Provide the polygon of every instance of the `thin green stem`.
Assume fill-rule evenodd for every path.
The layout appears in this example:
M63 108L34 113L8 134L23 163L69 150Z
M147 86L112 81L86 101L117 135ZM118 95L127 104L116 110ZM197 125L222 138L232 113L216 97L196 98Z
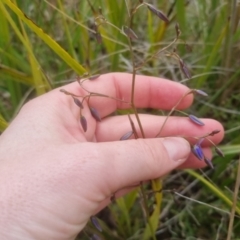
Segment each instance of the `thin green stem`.
M152 55L147 59L144 61L134 69L138 70L143 67L146 63L154 59L155 58L161 53L170 47L177 42L178 38L177 36L170 44L163 48L158 51Z
M102 16L98 16L100 17L95 18L95 21L99 19L103 21L103 22L97 24L98 27L104 24L107 24L119 31L121 33L123 33L122 30L110 22Z
M138 4L132 11L132 15L134 15L140 7L144 6L146 4L142 3L140 4Z
M169 118L179 105L186 96L193 92L193 90L191 90L189 91L182 96L176 104L171 110L166 117L159 131L155 137L159 137L162 131L164 126L165 126L166 123Z
M237 206L238 196L240 184L240 156L238 162L238 167L236 180L234 193L233 198L233 202L231 210L230 219L228 229L227 240L231 240L232 233L233 231L233 226L235 214Z
M134 124L129 114L128 116L131 126L135 139L139 138Z
M145 138L145 134L139 117L138 114L137 109L136 109L134 101L135 91L136 74L135 63L133 51L131 40L132 39L128 39L129 41L129 46L132 62L133 67L132 74L132 78L131 95L131 106L133 110L137 120L141 133L143 138Z
M104 97L112 99L118 101L128 104L130 104L130 103L121 99L119 99L114 97L99 93L91 92L90 92L85 89L83 90L86 90L89 94L90 95L83 96L74 94L67 91L63 89L60 89L60 92L62 92L67 95L71 95L70 96L79 98L79 97L84 99L85 98L90 96L91 94L91 96L100 97Z
M129 47L132 63L132 77L131 96L131 106L134 112L134 114L137 120L142 136L142 138L145 138L145 134L139 117L137 110L135 106L134 98L135 94L136 74L136 69L134 56L132 44L130 37L129 39L128 37ZM142 182L140 185L140 189L143 199L143 205L145 210L146 216L146 221L149 226L153 240L156 240L156 238L152 225L150 221L150 215L147 203L147 197L143 187L143 186ZM129 20L129 27L130 27L133 17L134 13L133 11Z

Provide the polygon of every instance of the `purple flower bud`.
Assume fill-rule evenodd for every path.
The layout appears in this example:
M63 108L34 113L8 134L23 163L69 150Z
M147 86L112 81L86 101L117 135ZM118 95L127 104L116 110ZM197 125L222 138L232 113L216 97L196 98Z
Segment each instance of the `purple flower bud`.
M126 26L123 26L123 32L131 39L138 39L137 35L136 35L132 29Z
M211 160L210 160L205 157L204 156L204 160L207 165L213 169L214 169L214 167Z
M101 118L99 113L95 108L91 107L90 106L90 111L92 116L96 121L101 122Z
M83 105L81 101L78 99L74 97L73 98L74 102L79 108L83 109Z
M204 155L201 147L200 144L196 144L192 147L192 151L195 156L200 160L203 160L204 159Z
M217 154L218 155L221 157L224 157L224 153L217 147L215 147L215 151Z
M150 4L146 4L148 8L151 12L157 16L162 20L167 23L169 23L169 20L165 14L156 8L154 8L156 7Z
M203 91L198 89L194 89L194 92L202 96L208 97L207 96L209 95L207 93Z
M185 76L186 77L189 79L191 78L191 75L189 70L186 65L183 61L182 59L179 59L180 68Z
M129 131L131 132L128 132L121 137L120 140L127 140L133 135L133 131Z
M97 31L94 35L96 40L98 44L101 44L102 42L102 37L100 33L98 32Z
M102 232L102 229L97 218L95 216L91 216L90 219L92 223L96 228L97 229L101 232Z
M80 116L80 122L82 127L85 133L87 130L87 121L85 117L84 116Z
M194 123L198 125L203 126L205 125L200 119L193 115L188 115L189 119Z

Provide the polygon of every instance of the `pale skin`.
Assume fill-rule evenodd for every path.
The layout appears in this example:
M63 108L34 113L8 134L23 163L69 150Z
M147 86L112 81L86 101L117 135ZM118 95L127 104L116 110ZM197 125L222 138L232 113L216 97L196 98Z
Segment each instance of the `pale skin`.
M130 105L107 98L95 97L90 100L90 105L98 110L102 118L102 122L96 122L85 104L83 113L87 120L88 126L87 132L83 131L79 122L79 109L74 103L71 97L65 95L56 89L46 94L30 101L24 106L5 132L0 136L0 233L1 239L57 239L74 239L84 227L91 216L95 214L110 203L110 198L114 192L117 197L129 191L128 187L133 186L143 181L158 178L177 168L199 168L204 167L205 163L198 160L191 154L190 145L187 141L180 137L170 137L174 136L200 136L213 130L218 129L220 133L209 138L217 145L222 139L224 131L220 123L212 119L202 119L206 126L200 127L192 123L186 117L171 117L165 126L162 133L163 138L154 138L160 128L164 118L145 114L140 117L147 139L118 141L125 133L131 130L130 124L127 116L108 116L117 109L125 109ZM188 91L187 87L164 79L142 76L136 76L135 103L137 108L171 109L182 95ZM131 75L122 73L112 73L101 76L92 82L83 83L87 89L121 99L125 101L130 101L131 95ZM82 95L86 93L80 87L76 81L62 88L77 95ZM178 108L184 109L190 106L193 100L193 94L187 96ZM204 141L203 145L205 154L209 159L212 155L209 142ZM191 138L191 145L195 140ZM133 121L137 124L132 115Z

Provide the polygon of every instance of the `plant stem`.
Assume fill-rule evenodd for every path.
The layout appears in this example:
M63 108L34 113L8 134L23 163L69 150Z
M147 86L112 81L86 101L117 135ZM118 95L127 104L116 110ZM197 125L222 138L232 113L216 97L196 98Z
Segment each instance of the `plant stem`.
M131 39L129 38L128 37L129 44L129 48L131 56L132 64L132 77L131 96L131 106L133 110L137 120L142 136L142 138L145 138L145 136L143 128L134 102L135 91L136 75L135 61L134 56ZM148 207L147 202L147 197L145 191L144 191L142 183L140 185L140 190L143 197L143 205L145 210L146 216L146 221L149 226L153 240L156 240L156 237L150 220L150 216ZM134 14L132 14L129 20L129 25L131 24L132 20Z
M140 64L140 65L135 68L137 70L139 70L141 68L148 62L155 58L161 53L177 42L178 38L177 36L170 44L163 48L158 51L152 55L147 59Z
M182 96L176 104L171 110L166 117L158 133L155 137L159 137L161 133L163 128L165 125L167 121L171 115L179 105L185 97L189 94L193 92L193 90L191 90L189 91Z
M238 195L240 184L240 156L238 162L238 167L236 180L234 193L233 196L233 203L232 205L230 217L228 229L227 240L231 240L231 238L233 230L233 226L234 220L237 204L238 199Z
M147 196L143 188L143 184L141 182L140 186L141 194L142 192L143 202L144 208L146 213L147 223L149 226L150 230L152 234L152 239L155 240L156 240L156 235L155 237L154 231L152 227L152 225L150 221L150 217L148 208L147 203Z
M135 63L133 51L132 44L130 39L128 39L129 41L129 47L131 55L133 68L132 73L132 78L131 95L131 106L133 110L137 120L142 136L142 138L145 138L144 130L143 129L140 119L138 115L137 109L136 109L134 101L135 91L136 74Z

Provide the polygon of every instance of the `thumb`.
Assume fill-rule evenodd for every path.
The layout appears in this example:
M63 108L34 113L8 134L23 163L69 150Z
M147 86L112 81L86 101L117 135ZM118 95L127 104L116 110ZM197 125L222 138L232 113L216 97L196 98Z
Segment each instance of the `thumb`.
M141 139L108 143L101 143L101 156L99 160L105 163L103 172L108 173L104 175L104 180L106 181L106 185L110 187L111 192L115 192L123 188L139 182L157 178L163 176L183 163L188 157L190 153L190 145L185 139L178 137L169 137L167 138Z

